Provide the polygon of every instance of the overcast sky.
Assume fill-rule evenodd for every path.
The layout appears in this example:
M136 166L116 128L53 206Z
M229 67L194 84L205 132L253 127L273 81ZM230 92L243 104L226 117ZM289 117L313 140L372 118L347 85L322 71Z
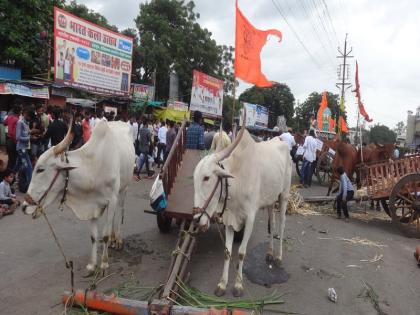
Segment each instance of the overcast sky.
M376 123L385 124L392 128L402 119L406 123L407 110L415 110L419 103L417 89L420 82L420 33L417 26L420 15L420 7L417 0L354 0L350 1L340 0L238 0L241 10L254 26L261 29L278 28L283 34L283 39L280 44L276 38L270 38L262 53L262 69L269 80L288 84L297 101L303 102L311 92L329 91L339 93L336 86L338 66L341 61L336 58L338 54L337 46L343 51L345 34L348 33L348 46L353 48L349 62L350 67L349 80L354 86L355 60L358 59L361 91L366 110ZM195 0L196 12L200 13L199 23L210 31L218 44L234 45L234 25L235 21L234 0ZM120 29L135 27L134 19L138 14L140 0L78 0L90 8L99 12ZM346 93L346 105L350 126L355 126L357 113L354 95L349 88ZM240 92L250 86L241 81Z

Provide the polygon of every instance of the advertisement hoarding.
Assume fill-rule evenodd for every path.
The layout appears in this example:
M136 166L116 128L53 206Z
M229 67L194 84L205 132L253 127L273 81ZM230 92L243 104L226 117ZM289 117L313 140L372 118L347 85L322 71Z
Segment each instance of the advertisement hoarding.
M0 94L6 94L4 95L10 94L24 96L28 97L45 99L49 99L49 92L48 87L32 87L20 84L10 83L0 83Z
M193 77L191 97L190 108L191 111L201 111L202 113L220 117L222 116L223 102L223 89L224 81L215 78L198 71L194 69L193 73Z
M167 107L168 108L180 111L187 111L188 109L188 104L183 102L175 101L169 101Z
M138 99L152 101L154 100L154 96L155 90L154 86L145 85L141 84L131 84L131 93L134 99Z
M123 35L106 29L85 20L79 18L61 9L54 7L54 80L64 85L97 93L128 96L130 86L132 61L133 39Z
M268 125L268 111L266 107L260 105L248 103L243 102L243 107L246 111L246 126L254 126L267 127ZM240 121L240 125L243 125L242 121Z

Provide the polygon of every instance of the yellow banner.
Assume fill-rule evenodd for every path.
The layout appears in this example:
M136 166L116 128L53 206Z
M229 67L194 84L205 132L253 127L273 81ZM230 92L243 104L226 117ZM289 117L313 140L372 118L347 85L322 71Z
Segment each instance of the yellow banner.
M171 109L169 109L155 108L153 112L154 117L160 121L168 119L177 122L181 122L185 119L189 120L190 116L190 112L188 111L182 111Z

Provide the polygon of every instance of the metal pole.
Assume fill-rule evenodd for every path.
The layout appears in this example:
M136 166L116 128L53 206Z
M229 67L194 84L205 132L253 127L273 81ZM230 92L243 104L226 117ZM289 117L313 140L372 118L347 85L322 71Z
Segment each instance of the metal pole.
M232 131L233 129L234 123L235 111L236 95L236 78L234 75L233 86L233 96L232 113Z

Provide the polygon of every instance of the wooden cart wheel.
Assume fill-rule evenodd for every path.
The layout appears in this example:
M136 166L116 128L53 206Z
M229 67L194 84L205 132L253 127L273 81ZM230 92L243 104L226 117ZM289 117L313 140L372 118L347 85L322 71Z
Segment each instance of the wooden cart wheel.
M164 233L168 233L170 231L172 222L172 218L164 216L164 212L163 212L156 214L157 220L157 224L160 231L160 232Z
M316 174L319 184L324 186L329 184L332 176L332 160L328 152L323 152L319 157L316 166L315 174Z
M390 210L393 223L399 230L409 237L420 238L420 174L409 174L400 179L394 187L389 198L389 210Z

